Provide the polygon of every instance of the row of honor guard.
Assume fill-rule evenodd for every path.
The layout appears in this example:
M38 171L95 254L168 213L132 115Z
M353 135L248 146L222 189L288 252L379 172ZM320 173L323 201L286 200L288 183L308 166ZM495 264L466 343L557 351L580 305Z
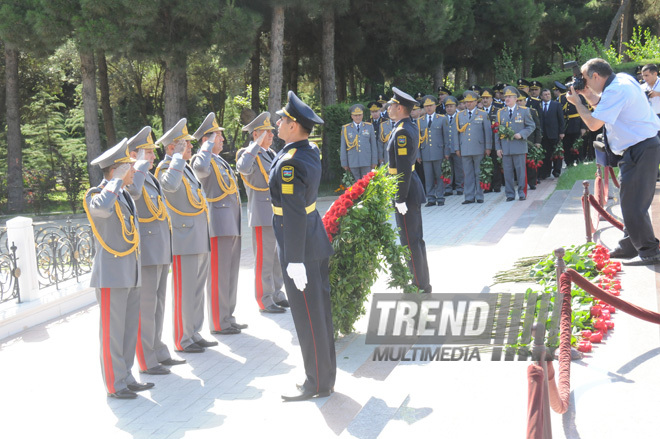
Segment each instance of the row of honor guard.
M122 399L136 399L136 393L153 387L153 383L138 383L131 371L136 357L141 372L148 374L168 374L168 366L183 364L185 360L173 358L162 338L168 272L172 268L174 350L180 352L199 353L219 342L206 340L200 335L206 307L210 333L228 335L240 333L248 325L238 323L233 315L236 305L241 243L241 206L237 175L220 155L224 142L223 131L211 112L192 136L187 132L186 119L182 119L154 143L150 127L146 127L130 139L124 139L91 162L102 169L105 179L87 192L84 205L97 244L90 285L95 288L100 310L100 360L105 387L109 396ZM253 141L238 154L239 171L248 189L248 223L253 229L253 247L255 254L255 295L261 312L284 312L288 304L282 289L282 274L276 251L268 186L268 175L274 156L269 149L273 136L269 113L262 113L243 129L253 135ZM159 143L165 148L165 157L151 174L155 158L154 150ZM191 140L197 140L202 147L193 157Z

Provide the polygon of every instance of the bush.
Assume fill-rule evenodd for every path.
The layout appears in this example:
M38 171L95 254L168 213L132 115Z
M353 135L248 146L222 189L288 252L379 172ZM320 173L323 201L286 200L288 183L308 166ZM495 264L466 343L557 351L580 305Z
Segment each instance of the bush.
M351 122L350 113L350 104L335 104L323 108L323 117L324 122L323 129L323 143L322 141L323 154L322 161L328 161L327 174L323 176L323 181L338 184L343 172L340 161L341 127L345 124Z
M23 173L26 196L25 198L29 206L34 212L38 214L42 213L49 203L48 195L55 187L56 181L54 172L50 169L39 171L24 169Z
M72 154L69 162L62 160L60 164L61 166L61 176L62 184L65 188L66 192L67 200L71 209L74 214L77 212L79 197L84 188L83 183L85 176L85 170L80 161Z
M641 26L634 29L630 40L628 43L624 43L627 48L626 53L633 62L639 62L651 58L660 58L660 38L655 35L651 35L651 31L647 28L643 30Z

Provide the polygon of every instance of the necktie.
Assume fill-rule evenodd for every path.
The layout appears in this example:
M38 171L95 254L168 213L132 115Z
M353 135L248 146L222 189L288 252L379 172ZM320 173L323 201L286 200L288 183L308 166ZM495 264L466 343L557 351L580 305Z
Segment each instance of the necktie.
M509 117L511 120L513 112L512 109L509 109Z
M359 135L360 128L360 124L356 124L356 128L358 132Z
M547 112L548 110L548 103L545 103L544 106L544 112Z
M470 111L468 112L469 118L470 120L472 116L472 112Z
M432 124L432 116L428 116L428 127L430 128Z
M449 125L451 125L453 121L453 116L450 115L449 118Z

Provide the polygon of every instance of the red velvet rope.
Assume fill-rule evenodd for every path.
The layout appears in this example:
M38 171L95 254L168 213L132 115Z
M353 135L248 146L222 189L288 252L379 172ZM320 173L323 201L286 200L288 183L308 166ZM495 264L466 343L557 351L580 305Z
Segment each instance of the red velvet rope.
M607 167L607 169L608 169L614 184L617 188L620 188L620 184L616 176L613 168L611 167Z
M582 199L582 203L583 213L585 216L585 222L587 221L586 218L586 209L590 208L589 207L583 195ZM591 234L595 233L597 229L594 227L593 222L591 222L587 225L591 228Z
M615 227L622 231L623 231L624 225L618 220L612 216L602 207L600 205L596 199L590 193L589 197L589 201L596 211Z
M549 387L549 399L551 408L557 413L562 414L567 411L570 397L570 373L571 351L571 319L572 315L571 304L571 274L563 273L560 278L560 290L563 295L562 308L560 324L559 368L559 373L558 386L555 382L555 375L553 365L551 361L547 362Z
M527 418L528 420L526 436L527 439L543 439L544 424L551 421L548 419L546 420L543 415L543 392L544 374L542 366L530 364L527 371L528 377L528 411Z

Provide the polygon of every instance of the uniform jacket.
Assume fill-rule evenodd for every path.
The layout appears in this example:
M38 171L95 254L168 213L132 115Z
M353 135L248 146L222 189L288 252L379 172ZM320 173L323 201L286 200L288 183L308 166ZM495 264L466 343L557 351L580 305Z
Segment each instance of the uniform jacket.
M512 140L500 139L499 135L496 136L496 150L502 150L504 155L521 154L526 154L528 150L526 140L533 133L535 126L530 110L527 108L516 105L513 110L513 117L509 119L509 110L506 106L498 111L498 121L501 126L509 126L516 133L521 133L522 139L518 140Z
M146 168L135 173L133 183L125 188L131 195L135 202L139 218L139 225L141 244L141 260L143 266L171 264L172 260L172 242L169 217L165 204L165 197L160 183ZM155 217L148 207L147 202L156 213L160 209L166 209L159 215L159 219L151 219Z
M446 115L448 122L448 146L451 148L450 153L455 153L458 149L458 133L456 124L456 120L459 112L455 112L453 116ZM449 121L451 118L451 124Z
M578 113L576 107L566 99L566 93L561 93L559 100L564 116L566 124L565 133L568 134L573 134L580 133L580 130L586 127ZM583 105L585 102L583 99Z
M492 149L492 133L490 121L488 114L481 109L475 108L472 113L472 118L469 120L468 110L462 110L456 119L459 148L462 156L473 156L484 155L486 150ZM465 129L462 133L459 131Z
M166 156L164 160L159 163L156 173L157 178L164 191L172 226L173 254L178 255L201 254L210 252L209 228L206 208L192 206L191 202L206 205L205 195L200 182L195 176L192 170L183 159ZM188 215L177 213L174 209L180 212L192 214ZM186 181L190 190L190 195L186 188Z
M319 153L309 145L308 139L288 144L279 152L271 168L269 184L273 208L282 208L282 215L273 215L273 225L282 264L286 267L287 263L303 263L307 261L319 260L329 257L333 252L320 216L317 210L313 208L317 199L321 175L321 165ZM305 211L309 206L310 212Z
M393 129L391 120L385 119L380 123L379 132L377 139L377 142L379 150L379 159L383 160L383 162L388 162L387 146L391 133Z
M236 168L242 177L248 198L247 213L248 211L248 223L249 227L253 227L272 226L272 218L273 214L271 204L271 198L269 190L269 181L268 177L274 158L271 158L270 154L255 142L251 142L248 146L239 150L236 156Z
M419 151L418 126L414 124L410 118L405 118L398 122L389 140L387 148L389 160L389 165L390 173L400 175L398 182L398 188L396 196L396 202L400 203L407 202L405 203L421 204L426 201L422 184L417 174L412 171L418 157Z
M191 164L193 171L201 183L205 193L209 208L209 214L210 236L240 236L241 210L240 196L237 178L230 165L218 155L213 154L209 151L201 151L192 157Z
M355 125L352 121L351 123L342 126L340 156L341 166L350 168L357 167L371 166L378 163L378 150L374 130L372 124L368 122L361 122L359 134Z
M547 112L543 111L543 106L542 104L541 121L543 136L552 140L559 140L559 135L565 133L565 123L560 104L557 102L552 100L547 103L549 104Z
M139 226L136 206L128 193L121 189L122 180L116 179L109 181L104 179L98 187L93 187L88 190L85 197L88 218L93 227L95 239L96 251L93 262L90 286L98 288L129 288L141 286L141 265L139 239ZM113 251L109 251L101 244L99 237ZM137 240L137 246L133 251L129 251L136 245L127 241ZM130 252L122 256L113 254L113 252ZM118 204L121 218L117 214L116 205Z
M430 129L428 126L428 115L422 115L418 121L419 127L422 133L422 141L420 147L421 157L422 161L432 161L441 160L450 155L452 151L449 142L449 131L448 120L446 116L434 113Z

